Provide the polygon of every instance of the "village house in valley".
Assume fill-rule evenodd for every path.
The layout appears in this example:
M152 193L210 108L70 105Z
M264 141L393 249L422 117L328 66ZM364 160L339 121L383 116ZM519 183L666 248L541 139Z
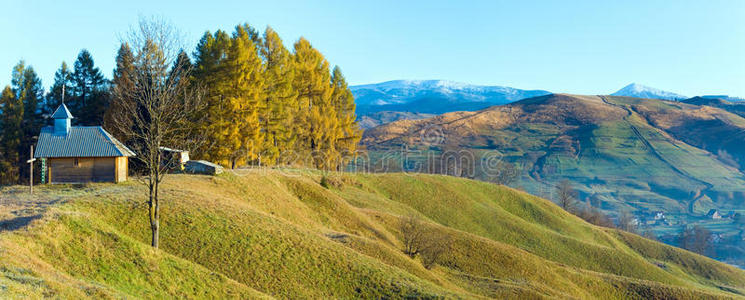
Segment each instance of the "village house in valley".
M128 158L134 156L133 152L99 126L71 126L72 115L66 106L62 103L51 117L55 120L53 125L42 128L34 154L35 158L45 160L45 183L74 183L97 182L119 182L126 181L128 176Z

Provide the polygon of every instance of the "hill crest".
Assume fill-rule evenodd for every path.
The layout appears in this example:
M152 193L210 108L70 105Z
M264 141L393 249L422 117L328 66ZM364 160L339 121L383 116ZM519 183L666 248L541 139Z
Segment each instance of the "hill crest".
M196 297L359 298L437 297L456 298L557 298L578 297L595 298L644 297L652 294L668 298L727 298L745 294L745 271L678 249L618 231L590 225L549 202L503 186L439 175L337 173L284 169L232 170L218 177L175 175L164 181L163 232L160 251L149 249L147 224L137 203L147 197L145 186L134 184L92 184L85 187L61 186L39 186L36 199L57 199L44 216L23 229L2 233L0 242L6 251L0 252L0 283L9 288L0 290L0 296L41 295L81 298L122 297ZM401 219L415 215L427 229L450 237L452 247L431 270L423 267L418 257L413 259L402 253ZM4 195L28 196L18 192L22 187L3 188ZM330 184L321 186L322 177Z

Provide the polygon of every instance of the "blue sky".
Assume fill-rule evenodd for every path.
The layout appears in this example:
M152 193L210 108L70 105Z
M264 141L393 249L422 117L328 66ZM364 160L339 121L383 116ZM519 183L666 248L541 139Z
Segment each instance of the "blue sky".
M609 94L633 81L686 95L721 94L745 96L745 1L409 1L160 1L12 1L0 0L0 85L9 84L11 68L22 58L40 73L45 87L51 85L54 72L63 60L71 65L80 49L87 48L106 76L110 79L120 38L141 16L158 16L169 20L183 31L191 49L205 30L231 29L239 23L246 22L262 30L268 24L279 32L288 47L300 36L306 36L332 63L340 66L351 84L371 83L396 79L441 79L480 84L499 85L583 94Z

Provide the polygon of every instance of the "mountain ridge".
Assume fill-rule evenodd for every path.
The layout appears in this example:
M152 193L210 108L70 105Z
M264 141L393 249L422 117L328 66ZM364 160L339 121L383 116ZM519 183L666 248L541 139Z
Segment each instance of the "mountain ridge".
M440 80L394 80L380 83L350 86L350 89L355 97L357 115L362 116L384 111L437 114L462 110L478 110L492 105L509 103L513 101L535 96L549 94L549 91L537 90L525 90L502 86L473 85L464 83Z
M356 111L361 128L366 129L397 120L418 119L423 115L448 113L458 111L476 111L495 105L502 105L529 98L551 94L551 92L544 90L528 90L496 85L480 85L444 80L393 80L383 82L350 86L357 106ZM681 101L689 97L636 83L632 83L609 95L612 96L625 96L629 97ZM700 96L706 98L719 98L737 102L740 98L721 95Z

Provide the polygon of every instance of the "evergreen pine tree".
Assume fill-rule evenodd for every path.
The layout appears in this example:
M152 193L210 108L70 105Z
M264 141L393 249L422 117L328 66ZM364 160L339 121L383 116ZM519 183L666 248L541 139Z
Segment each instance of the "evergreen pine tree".
M193 67L191 60L188 55L185 51L181 50L178 55L170 71L169 76L170 80L184 80L184 79L188 80L188 78L180 78L187 75L188 75Z
M106 87L106 81L98 68L94 64L92 57L88 51L83 49L78 56L74 64L74 71L72 75L74 84L73 95L69 106L77 115L77 122L82 125L101 125L103 116L108 105L108 95Z
M41 110L44 102L43 91L43 87L40 79L32 67L29 66L22 69L22 70L17 81L14 77L13 83L16 95L22 102L24 106L24 120L23 124L24 130L24 135L28 138L38 134L38 131L44 123L41 114Z
M116 64L113 74L112 84L111 88L121 87L121 90L133 90L134 82L133 75L135 71L134 66L135 57L129 44L125 42L119 48L116 59L115 58ZM103 122L103 126L112 134L118 138L123 142L127 143L126 137L127 135L122 132L118 132L119 126L115 126L115 120L114 116L117 114L122 114L124 110L121 104L126 100L121 98L125 95L121 95L113 100L112 100L104 115Z
M10 86L6 86L2 92L0 99L0 107L2 107L2 114L0 114L0 127L1 131L0 140L0 167L0 184L6 185L19 183L19 172L18 163L20 156L17 150L20 148L23 136L23 130L22 126L24 109L23 102L16 95Z
M73 86L72 77L72 73L66 63L62 62L61 66L55 73L54 82L47 95L43 111L44 114L51 114L62 103L63 97L62 93L64 88L64 99L69 102Z
M19 171L18 173L21 179L28 178L29 174L29 170L25 167L25 158L29 157L29 146L35 143L34 137L38 135L41 128L44 124L44 120L41 114L41 109L44 100L42 84L36 73L31 66L26 66L22 60L14 68L12 75L12 91L17 102L21 103L22 113L20 116L21 121L20 126L20 133L18 143L12 142L15 145L18 156L18 160L14 162Z

